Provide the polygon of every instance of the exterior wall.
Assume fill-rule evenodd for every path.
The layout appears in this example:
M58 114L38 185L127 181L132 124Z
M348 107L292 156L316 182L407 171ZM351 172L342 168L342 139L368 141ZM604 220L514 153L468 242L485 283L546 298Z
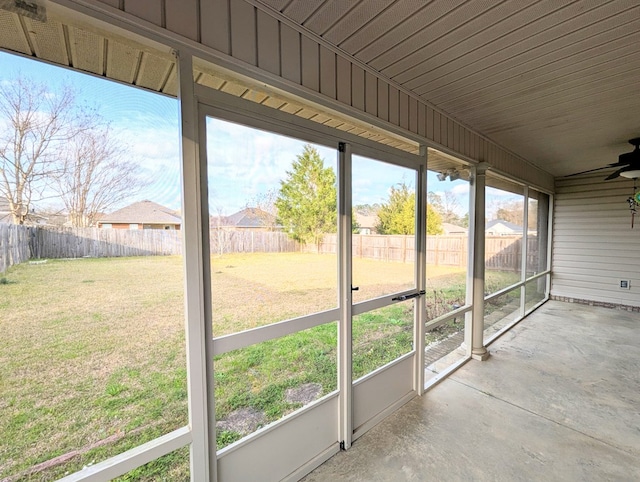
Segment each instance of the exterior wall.
M635 218L635 227L631 230L631 216L627 199L633 192L633 181L620 179L604 182L605 174L599 173L586 177L557 180L556 187L554 218L553 264L551 295L555 297L640 307L640 217ZM630 280L630 289L624 290L619 288L620 280Z
M105 228L104 224L110 225L109 227L112 229L123 229L127 230L132 229L131 224L127 223L103 223L101 222L97 224L99 228ZM167 224L150 224L132 223L137 225L137 229L157 229L164 230ZM181 225L169 225L171 230L180 230Z
M467 159L485 161L498 170L546 190L553 190L553 180L550 175L500 147L362 64L334 48L320 38L299 28L293 23L254 0L151 0L125 1L105 0L69 1L57 0L66 5L91 5L112 17L127 23L134 22L153 32L166 33L171 32L172 46L179 49L181 45L196 46L204 56L210 53L211 59L204 60L226 59L245 74L259 73L276 81L277 86L303 95L308 94L331 107L395 132Z
M140 226L139 224L139 229L148 229L169 230L180 230L180 225L166 224L141 224Z
M130 224L128 223L98 223L98 227L100 228L104 228L103 224L110 224L110 228L113 229L122 229L129 230L130 228Z

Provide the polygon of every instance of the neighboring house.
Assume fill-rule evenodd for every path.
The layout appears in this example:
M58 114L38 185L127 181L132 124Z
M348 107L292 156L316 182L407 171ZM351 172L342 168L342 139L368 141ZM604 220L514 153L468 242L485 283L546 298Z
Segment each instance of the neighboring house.
M49 215L44 215L38 214L32 209L30 213L27 216L25 222L26 225L45 225L49 223ZM0 223L13 224L13 217L10 210L8 200L7 202L5 198L0 201Z
M468 229L464 227L458 226L454 224L445 222L441 224L445 235L467 235L468 231Z
M354 214L358 229L359 234L367 235L372 234L377 234L376 227L378 223L378 217L376 214L368 215L362 214L356 211Z
M47 223L46 221L47 226L58 227L71 227L71 222L67 214L50 213L46 215Z
M129 229L154 229L177 230L181 229L181 218L178 212L171 209L148 200L137 202L109 214L102 216L97 222L98 228Z
M493 220L486 223L485 230L486 235L500 236L513 235L523 235L523 227L507 221L498 219L497 220Z
M6 200L0 199L0 223L12 223L13 219L10 211L9 208L8 202Z
M211 227L229 230L252 230L256 231L277 230L282 230L282 226L278 225L274 215L258 208L248 207L229 216L211 216Z

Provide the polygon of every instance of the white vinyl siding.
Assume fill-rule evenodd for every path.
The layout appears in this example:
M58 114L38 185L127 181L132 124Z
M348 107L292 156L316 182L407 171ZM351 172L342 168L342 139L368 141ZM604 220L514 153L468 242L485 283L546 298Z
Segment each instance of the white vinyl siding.
M636 217L635 226L631 229L631 216L627 199L633 192L633 181L620 179L603 182L606 173L595 173L588 176L558 180L556 184L554 219L553 268L551 295L598 302L640 306L640 218ZM619 289L620 280L630 280L631 289Z

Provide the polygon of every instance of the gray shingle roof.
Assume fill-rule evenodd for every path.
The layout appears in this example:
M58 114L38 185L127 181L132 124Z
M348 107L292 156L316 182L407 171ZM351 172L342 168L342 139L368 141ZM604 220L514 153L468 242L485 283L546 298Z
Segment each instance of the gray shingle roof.
M148 200L144 200L122 208L101 218L99 222L103 224L105 223L154 224L181 224L181 217L176 211Z
M501 224L506 227L515 232L522 232L523 230L522 226L519 226L511 222L499 219L495 219L486 223L485 230L490 229L499 224Z
M258 208L247 208L226 217L225 222L226 225L245 228L258 228L268 226L275 224L275 216Z
M464 227L463 227L450 223L443 222L442 227L446 234L457 233L467 233L468 229Z

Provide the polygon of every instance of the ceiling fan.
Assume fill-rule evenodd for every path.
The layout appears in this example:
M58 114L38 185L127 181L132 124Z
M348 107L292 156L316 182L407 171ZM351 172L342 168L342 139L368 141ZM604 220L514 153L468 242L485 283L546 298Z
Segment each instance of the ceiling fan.
M617 163L610 164L606 166L572 174L564 177L570 177L596 171L617 167L618 169L607 177L604 180L611 180L621 176L627 178L633 179L640 178L640 138L629 139L629 143L636 147L630 152L621 154Z

